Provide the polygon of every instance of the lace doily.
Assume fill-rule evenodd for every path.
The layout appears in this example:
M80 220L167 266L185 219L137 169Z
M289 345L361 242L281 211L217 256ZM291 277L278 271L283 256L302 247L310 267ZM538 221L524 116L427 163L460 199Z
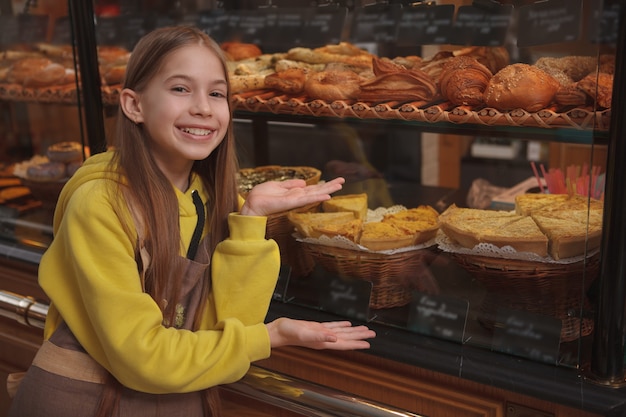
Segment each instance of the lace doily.
M333 237L323 236L319 238L310 238L304 237L295 232L293 236L297 241L310 244L314 244L372 253L393 254L424 249L436 245L436 239L434 238L428 241L418 245L414 245L390 250L378 251L373 251L342 236L337 236ZM368 213L365 222L376 222L381 220L387 214L393 214L407 209L401 205L395 205L390 207L380 207L373 210L368 208Z
M452 240L444 233L439 231L435 238L435 242L442 251L450 253L471 255L507 259L511 259L536 262L559 264L569 264L579 262L585 259L585 255L556 260L549 256L543 257L531 252L519 252L510 246L499 247L495 245L487 243L480 243L473 248L467 248L460 245ZM590 257L596 254L599 250L595 250L586 255Z

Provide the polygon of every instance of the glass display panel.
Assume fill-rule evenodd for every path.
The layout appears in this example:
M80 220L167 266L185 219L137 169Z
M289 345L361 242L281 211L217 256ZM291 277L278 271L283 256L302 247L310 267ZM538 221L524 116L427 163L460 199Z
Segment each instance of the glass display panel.
M141 3L96 2L95 26L107 138L110 142L126 62L139 36L157 27L174 24L196 24L222 44L229 59L236 136L243 169L254 169L266 165L316 169L324 181L340 174L347 179L342 195L367 195L367 212L363 224L401 217L394 233L423 237L386 251L369 249L361 244L362 231L337 239L301 236L284 214L268 218L268 236L277 240L283 256L278 300L334 313L351 319L375 322L417 333L565 367L585 367L590 354L597 283L605 175L619 9L619 2L549 0L544 2L397 2L366 7L343 2L267 3L237 8L176 2L177 6L150 7ZM2 27L0 70L1 143L0 245L40 255L52 239L51 226L56 196L73 169L88 156L68 17L63 12L37 10L0 16ZM54 68L64 68L63 77L49 81L20 76L16 69L24 59L47 59ZM414 218L402 217L403 210L423 207L436 213L435 233ZM32 169L60 156L58 152L75 155L63 162L64 173ZM536 213L515 199L518 195L546 196ZM291 91L279 77L294 68L301 86ZM238 57L226 47L234 43L259 52ZM27 30L34 20L47 22L46 31ZM563 234L567 226L575 230L572 236Z

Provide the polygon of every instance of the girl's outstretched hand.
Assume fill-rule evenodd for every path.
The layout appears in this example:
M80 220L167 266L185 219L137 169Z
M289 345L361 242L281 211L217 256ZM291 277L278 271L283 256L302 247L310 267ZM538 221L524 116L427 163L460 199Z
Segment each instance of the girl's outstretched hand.
M248 215L266 216L272 214L323 201L330 199L331 194L341 189L345 181L343 177L339 177L329 181L307 186L304 180L296 179L281 181L270 181L254 186L249 193L241 210L241 214Z
M298 346L316 349L345 350L366 349L370 347L369 342L365 339L370 339L376 336L375 332L366 326L353 326L349 321L319 322L298 320L287 318L279 318L267 324L272 348L284 346Z

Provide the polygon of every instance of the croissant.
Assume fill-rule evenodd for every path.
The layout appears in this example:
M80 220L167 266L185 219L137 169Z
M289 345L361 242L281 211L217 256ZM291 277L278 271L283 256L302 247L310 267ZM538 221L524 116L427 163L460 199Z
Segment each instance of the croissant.
M484 103L483 94L492 76L491 71L484 65L479 62L473 57L462 55L450 59L444 66L440 78L440 89L442 97L448 100L455 105L479 106Z
M600 72L601 73L591 73L579 81L577 85L577 88L587 94L590 98L595 99L597 105L604 108L611 108L613 83L614 79L614 75Z
M391 61L382 59L375 57L373 63L374 78L369 79L361 84L361 91L358 97L359 100L376 102L377 101L389 100L400 101L425 101L432 100L436 95L436 84L425 72L417 68L407 69Z

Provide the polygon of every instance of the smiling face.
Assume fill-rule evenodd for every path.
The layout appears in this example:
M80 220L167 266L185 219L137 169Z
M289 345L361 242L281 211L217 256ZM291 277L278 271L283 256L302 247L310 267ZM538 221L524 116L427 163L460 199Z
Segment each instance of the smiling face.
M221 60L207 47L200 44L194 44L181 47L168 55L163 61L163 65L142 91L138 92L128 89L122 90L121 103L125 114L136 123L142 124L147 133L150 148L157 164L174 185L182 189L186 188L186 183L194 161L207 158L225 137L230 121L230 112L227 93L228 89L226 77Z

